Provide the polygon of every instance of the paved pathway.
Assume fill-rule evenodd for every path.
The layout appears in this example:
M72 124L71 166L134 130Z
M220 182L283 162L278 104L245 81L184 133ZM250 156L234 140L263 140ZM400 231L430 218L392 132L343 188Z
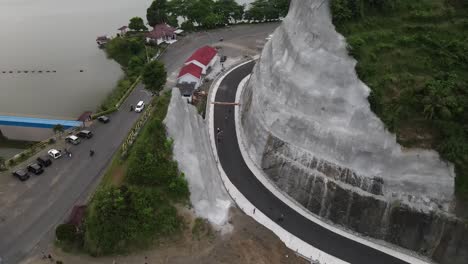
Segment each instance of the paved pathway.
M235 126L234 113L232 106L225 106L215 105L214 110L214 129L213 133L216 135L218 127L222 132L217 141L217 150L220 162L229 179L244 196L256 207L271 219L276 221L279 225L297 237L316 248L345 261L350 263L369 264L383 263L388 264L400 264L405 262L392 256L386 254L339 235L309 220L292 209L270 192L251 172L244 161L238 145ZM222 81L216 95L216 101L230 102L234 102L238 85L242 79L250 73L254 64L250 63L236 69Z

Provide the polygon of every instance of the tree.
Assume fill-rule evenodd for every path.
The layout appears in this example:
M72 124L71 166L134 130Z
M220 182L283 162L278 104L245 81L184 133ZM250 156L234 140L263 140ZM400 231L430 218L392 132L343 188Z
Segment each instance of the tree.
M144 22L142 18L138 17L134 17L130 19L129 28L132 30L136 31L147 30L147 28L144 24Z
M214 13L213 12L214 4L213 0L194 0L189 2L187 9L187 18L192 21L196 22L197 24L202 25L205 18Z
M224 24L229 24L232 20L234 23L238 20L243 19L242 18L244 11L244 6L240 5L234 0L220 0L214 3L214 13L221 16Z
M136 37L130 38L115 38L108 42L106 46L106 52L109 57L117 61L121 65L125 67L128 66L129 61L133 56L138 55L143 53L145 48L144 39Z
M212 13L202 19L202 26L207 29L211 29L215 28L223 22L222 16Z
M190 2L193 2L193 0L172 0L168 2L167 7L168 13L172 16L178 17L179 16L185 19L187 19L188 7Z
M147 20L149 25L154 27L154 26L158 24L167 22L167 14L168 8L167 1L165 0L154 0L150 6L147 10Z
M188 20L184 21L181 25L181 29L182 29L187 32L193 31L195 28L195 27L192 21L191 20Z
M128 64L127 71L128 76L136 76L140 75L144 67L145 62L141 57L137 56L133 56L130 60Z
M165 69L164 64L159 61L155 60L146 65L143 70L143 73L142 80L146 87L146 88L155 92L158 92L162 90L166 81L167 77L167 73Z
M52 129L54 132L54 134L61 134L64 132L64 128L63 125L59 124L56 124Z

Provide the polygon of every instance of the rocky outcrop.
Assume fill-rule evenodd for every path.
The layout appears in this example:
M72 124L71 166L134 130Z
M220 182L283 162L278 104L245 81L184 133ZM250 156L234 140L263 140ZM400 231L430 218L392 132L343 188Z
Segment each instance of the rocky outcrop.
M311 156L310 152L303 151L271 136L267 141L267 147L261 165L266 174L278 187L308 210L317 215L332 222L343 226L361 234L389 242L431 257L443 263L465 263L468 256L468 227L466 223L440 210L427 210L428 206L421 207L419 203L409 199L404 200L399 197L384 197L382 190L384 184L380 178L371 179L361 176L350 170Z
M289 13L270 41L266 45L241 98L241 136L250 156L258 166L262 167L270 179L283 191L313 213L328 220L365 235L384 240L431 257L442 263L466 263L468 248L466 240L468 229L464 222L451 215L454 186L454 176L453 166L441 160L436 152L425 150L407 150L398 145L394 135L388 132L382 123L370 109L367 99L369 88L357 78L354 68L356 61L348 56L344 38L335 31L330 17L327 0L293 0Z

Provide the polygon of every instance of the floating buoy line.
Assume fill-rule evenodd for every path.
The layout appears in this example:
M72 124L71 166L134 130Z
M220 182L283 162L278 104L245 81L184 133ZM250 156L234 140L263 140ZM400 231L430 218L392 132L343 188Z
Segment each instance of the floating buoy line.
M11 74L18 73L16 74L27 73L55 73L58 71L54 70L1 70L0 73L5 74ZM85 71L82 69L80 69L79 72L82 73Z

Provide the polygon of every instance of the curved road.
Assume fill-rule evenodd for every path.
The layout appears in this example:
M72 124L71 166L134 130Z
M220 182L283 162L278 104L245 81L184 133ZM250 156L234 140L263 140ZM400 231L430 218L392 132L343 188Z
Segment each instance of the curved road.
M269 191L251 172L244 161L238 145L234 117L234 111L228 111L230 106L214 105L214 131L213 132L216 136L216 128L221 128L223 132L217 145L217 150L220 162L229 179L244 196L256 207L272 220L277 219L282 213L285 219L278 224L287 231L316 248L345 261L350 263L365 264L401 264L406 262L372 248L366 246L337 234L307 219L289 207ZM230 102L234 102L238 85L243 78L250 74L254 66L254 62L243 65L236 69L226 76L220 85L216 95L216 101Z

